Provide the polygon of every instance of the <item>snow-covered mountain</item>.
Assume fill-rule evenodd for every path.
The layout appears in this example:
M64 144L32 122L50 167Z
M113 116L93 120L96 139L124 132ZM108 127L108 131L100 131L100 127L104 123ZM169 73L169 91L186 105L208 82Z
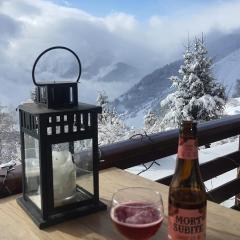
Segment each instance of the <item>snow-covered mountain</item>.
M120 82L124 83L129 82L133 83L140 79L141 74L140 71L136 68L127 64L122 62L118 62L118 63L111 65L110 64L111 71L107 72L104 76L103 74L99 79L98 77L98 81L109 82Z
M142 75L140 71L135 67L128 64L124 62L119 62L115 60L109 53L105 52L101 54L91 58L86 62L86 59L81 60L81 68L82 72L81 79L90 81L109 82L107 83L116 82L127 82L129 86L132 86L135 82L139 80ZM54 51L48 53L41 58L36 67L36 73L41 80L42 81L57 80L75 80L77 77L79 69L78 63L73 55L68 52L64 52L56 48Z
M107 68L112 65L114 61L114 57L108 52L107 53L106 51L94 56L93 56L86 61L82 63L83 67L82 78L87 79L91 79L93 78L103 71L103 72L107 71L108 72L109 70ZM104 70L105 69L107 70Z
M226 88L226 93L227 91L228 96L232 96L235 92L236 80L240 78L240 66L239 68L240 60L240 48L239 48L220 60L214 64L213 69L214 74L217 80L223 83Z
M169 88L171 84L168 79L172 74L176 75L180 65L182 61L176 61L163 67L156 70L152 73L147 75L143 78L129 90L114 101L113 104L118 110L122 112L126 111L132 114L132 116L147 105L149 107L151 107L158 103L160 99L168 94L170 90Z
M144 73L136 67L124 62L118 62L109 56L105 56L99 55L87 62L81 59L82 71L79 86L79 101L95 104L98 92L101 91L105 91L110 100L115 99L125 92L144 76ZM72 56L64 55L61 51L59 55L54 52L54 54L49 54L38 62L35 71L35 75L37 82L60 81L75 81L78 74L78 65L76 60ZM31 66L27 69L22 68L14 82L11 79L11 74L16 74L16 69L9 70L9 69L3 72L0 81L1 88L0 89L0 102L2 102L6 105L13 105L16 107L20 102L25 101L30 98L30 93L34 86L31 79ZM17 89L18 93L17 95L15 89L16 82L20 84ZM11 93L8 89L12 89Z
M84 70L83 74L83 78L89 80L94 81L107 82L111 83L112 82L121 82L126 83L124 82L132 83L132 84L139 80L139 79L142 75L140 71L135 67L123 62L119 62L115 63L110 63L106 65L102 65L100 68L98 62L98 68L94 69L94 71L93 72L92 67L88 67ZM95 65L90 65L93 66Z
M235 32L224 35L219 34L214 32L210 34L210 35L206 37L206 45L208 50L209 56L211 56L215 62L217 62L223 58L230 54L236 50L240 48L240 30L236 30Z
M144 74L136 68L126 63L120 62L114 63L114 62L107 65L103 64L100 68L98 63L98 69L93 71L89 70L93 68L88 67L84 70L82 76L80 80L80 93L81 101L86 101L95 104L98 92L104 91L108 96L111 100L116 98L123 94L131 88L135 83L139 81ZM82 88L84 90L82 93Z

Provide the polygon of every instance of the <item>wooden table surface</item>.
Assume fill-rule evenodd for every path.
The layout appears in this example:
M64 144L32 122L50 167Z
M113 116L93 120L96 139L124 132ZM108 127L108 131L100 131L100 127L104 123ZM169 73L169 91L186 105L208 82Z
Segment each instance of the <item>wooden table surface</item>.
M72 220L53 226L43 230L39 230L32 221L20 207L16 203L16 196L11 197L0 200L0 240L16 240L20 239L33 240L65 240L82 239L101 240L103 239L120 240L124 239L118 234L109 217L109 210L90 215L85 217ZM137 176L116 168L111 168L100 172L100 197L103 202L110 206L112 194L118 189L126 187L135 186L148 187L160 191L163 197L165 212L166 217L167 215L167 205L168 187L144 178ZM240 240L240 212L230 209L208 201L207 214L207 240ZM164 223L159 231L152 239L155 240L167 240L167 218L165 217Z

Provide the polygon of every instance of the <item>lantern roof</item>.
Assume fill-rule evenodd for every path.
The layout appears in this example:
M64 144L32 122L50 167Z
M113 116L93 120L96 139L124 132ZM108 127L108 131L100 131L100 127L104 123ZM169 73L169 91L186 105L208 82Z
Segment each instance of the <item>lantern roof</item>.
M55 81L46 81L38 82L38 85L42 86L51 85L56 85L56 84L60 85L64 85L68 84L75 83L75 81L57 81L53 80Z
M44 114L55 113L74 112L80 112L78 111L87 112L93 112L100 113L102 112L102 108L99 106L83 103L79 102L78 105L71 108L52 109L47 108L44 106L40 104L34 103L25 103L21 105L19 105L19 109L32 114L36 114L40 115Z

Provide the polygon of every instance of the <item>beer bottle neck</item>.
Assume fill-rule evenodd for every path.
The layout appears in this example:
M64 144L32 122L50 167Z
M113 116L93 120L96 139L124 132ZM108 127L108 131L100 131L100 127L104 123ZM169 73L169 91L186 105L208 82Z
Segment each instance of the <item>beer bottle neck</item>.
M178 149L178 159L189 161L198 159L198 145L197 138L194 136L188 136L186 137L182 135L181 134L179 138Z
M179 141L176 166L175 171L175 175L174 179L176 180L176 186L183 184L184 185L193 185L200 181L200 173L198 157L198 148L197 139L195 138L188 138L181 137L180 136Z

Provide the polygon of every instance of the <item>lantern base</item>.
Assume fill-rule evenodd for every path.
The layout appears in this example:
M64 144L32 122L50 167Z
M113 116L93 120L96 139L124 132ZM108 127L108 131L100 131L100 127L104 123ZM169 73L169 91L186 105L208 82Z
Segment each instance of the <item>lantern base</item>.
M75 218L85 216L89 214L108 209L106 205L100 201L99 202L95 204L91 204L84 206L79 207L74 209L53 215L52 215L46 220L43 219L42 216L38 210L34 207L31 205L33 204L28 201L26 201L22 196L18 198L17 197L17 202L23 209L32 219L37 226L41 229L47 228L47 227L66 221L64 220L69 220Z

